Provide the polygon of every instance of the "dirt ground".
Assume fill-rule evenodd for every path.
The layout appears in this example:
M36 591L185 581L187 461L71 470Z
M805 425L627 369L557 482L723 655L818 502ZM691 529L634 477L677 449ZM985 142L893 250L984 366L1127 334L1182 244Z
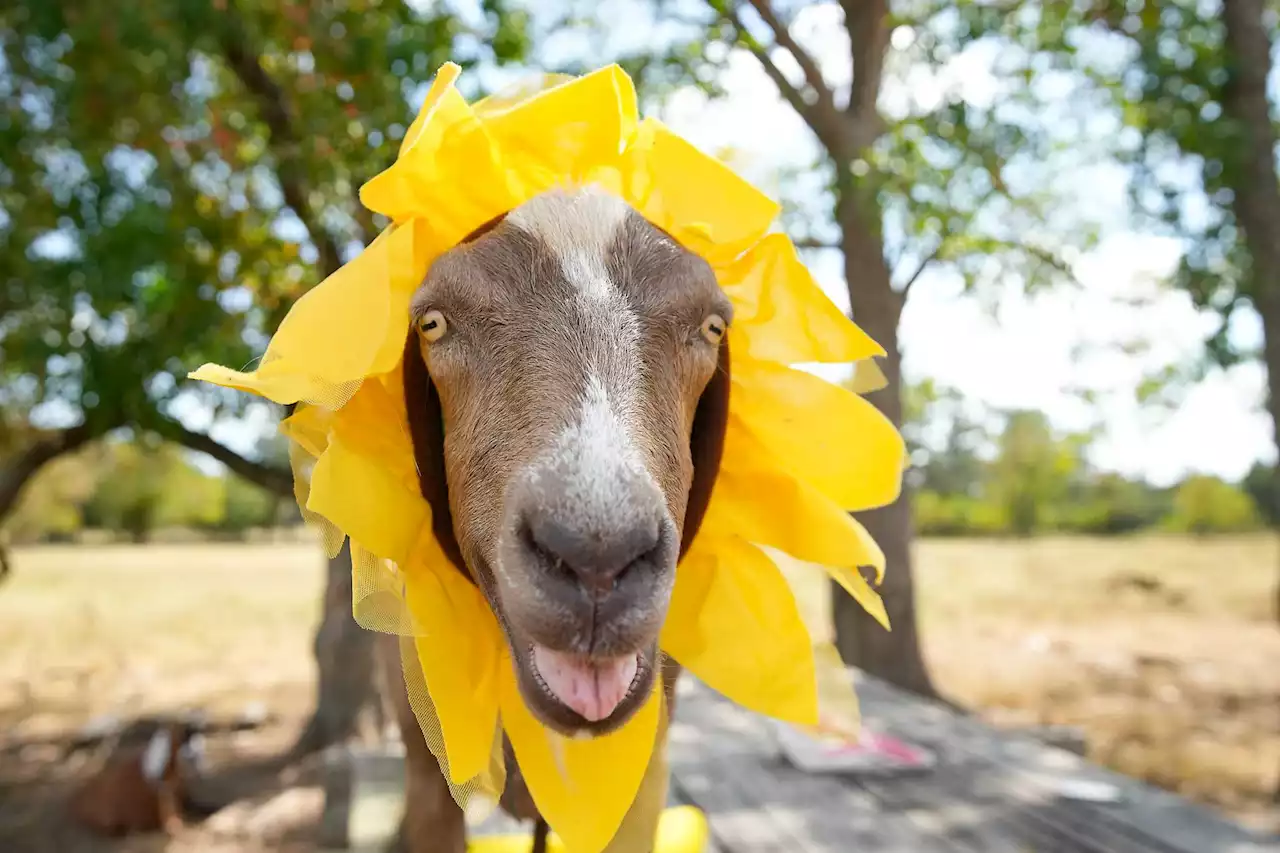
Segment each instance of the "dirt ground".
M322 800L319 764L282 769L268 763L301 726L311 699L310 642L323 572L317 547L305 544L46 547L15 551L15 573L0 590L0 852L312 851ZM1280 779L1280 635L1273 612L1280 549L1272 538L1260 536L1205 540L1153 537L1121 540L1045 539L1026 542L924 541L917 548L920 617L928 661L941 690L999 725L1057 724L1081 727L1092 759L1206 803L1257 827L1280 831ZM70 789L103 759L91 750L64 758L66 735L93 720L199 707L217 718L265 709L271 720L258 730L210 739L210 759L224 782L257 780L245 801L170 839L152 837L114 844L93 841L68 824L64 809ZM801 584L801 606L817 613L825 606L825 584Z

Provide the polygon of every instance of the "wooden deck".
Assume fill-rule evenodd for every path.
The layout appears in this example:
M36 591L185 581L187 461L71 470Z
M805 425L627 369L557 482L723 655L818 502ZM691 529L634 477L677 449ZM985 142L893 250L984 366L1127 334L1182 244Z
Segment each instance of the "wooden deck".
M913 776L840 778L810 775L795 769L781 757L766 722L692 682L682 692L672 730L671 762L675 797L703 808L710 818L713 840L721 853L756 853L862 851L869 853L1016 853L1280 853L1280 839L1258 837L1193 803L1091 765L1071 753L1002 732L861 675L856 683L866 724L934 751L938 766ZM1071 797L1103 786L1118 795L1117 802L1095 803Z
M814 776L794 768L781 756L767 721L728 702L688 677L683 682L671 735L672 801L697 805L709 816L715 853L936 853L1280 853L1280 837L1259 837L1191 802L1090 765L1073 754L1028 738L1003 733L864 676L856 676L866 724L935 752L938 765L911 776ZM399 809L399 759L357 761L351 793L350 836L354 848L373 850L392 829ZM511 821L496 816L476 828L481 833L518 829ZM1088 796L1099 791L1109 796L1091 802Z

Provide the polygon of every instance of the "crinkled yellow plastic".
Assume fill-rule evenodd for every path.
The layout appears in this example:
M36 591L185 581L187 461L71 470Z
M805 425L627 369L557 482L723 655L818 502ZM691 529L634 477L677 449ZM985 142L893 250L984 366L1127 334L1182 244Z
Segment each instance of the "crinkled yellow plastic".
M418 488L399 375L410 297L435 259L483 224L555 186L594 184L613 192L710 264L734 305L732 390L722 469L701 531L680 566L660 646L702 681L751 710L809 726L820 721L815 660L828 660L830 647L817 650L778 562L792 558L792 571L825 570L887 628L884 606L857 568L884 569L882 551L850 514L896 500L905 460L903 441L893 425L857 394L792 367L804 363L858 363L855 386L868 391L883 381L871 358L884 352L823 294L784 235L769 232L779 206L654 119L639 120L632 82L616 65L575 79L549 76L538 86L469 105L454 87L460 68L446 64L403 140L397 162L362 188L361 200L392 223L365 251L298 301L274 335L258 368L248 374L206 364L191 376L300 407L281 427L294 443L298 498L307 517L320 525L331 553L349 536L356 568L354 610L363 625L411 637L405 670L414 695L414 650L427 695L414 703L426 735L460 802L470 792L496 797L502 786L501 731L509 737L534 801L569 850L596 853L607 846L635 797L661 729L661 691L619 732L589 741L563 739L539 724L521 700L503 636L485 598L447 560L431 532L430 511Z

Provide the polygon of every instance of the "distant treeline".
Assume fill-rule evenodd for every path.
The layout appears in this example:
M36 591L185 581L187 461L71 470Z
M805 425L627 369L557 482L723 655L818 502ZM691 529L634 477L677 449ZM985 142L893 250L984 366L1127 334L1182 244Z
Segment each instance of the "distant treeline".
M191 455L172 445L110 440L53 461L29 484L4 530L13 542L72 540L85 531L100 531L109 537L144 542L157 531L179 529L210 537L238 538L251 530L301 522L294 498L277 496L236 476L207 472L194 464Z
M1152 529L1203 534L1248 531L1280 522L1280 501L1273 468L1258 466L1239 484L1207 476L1192 476L1166 489L1088 466L1086 459L1090 436L1058 434L1039 412L1005 412L997 426L980 425L972 415L966 416L954 393L938 393L928 384L909 388L907 436L912 465L908 473L918 535L931 536L1018 536L1052 532L1109 535ZM210 473L194 464L191 454L171 445L115 439L54 461L29 485L3 532L11 542L68 541L92 530L98 538L144 541L161 531L216 538L239 538L254 530L301 524L294 498L273 494L232 474ZM283 465L281 448L273 447L273 455Z
M1033 489L1018 483L1002 483L995 476L975 487L976 494L940 492L926 486L912 494L917 534L927 536L1031 535L1051 532L1099 535L1117 535L1148 529L1199 534L1240 532L1260 529L1277 520L1278 509L1270 483L1274 470L1259 466L1239 485L1210 476L1194 475L1171 487L1160 488L1112 473L1096 474L1073 483L1067 494L1050 503L1039 499Z
M978 412L954 391L939 391L929 382L907 389L908 422L904 430L913 462L910 472L917 533L924 535L1028 535L1051 532L1109 535L1153 529L1202 534L1236 532L1262 528L1280 520L1275 468L1258 465L1238 484L1211 476L1193 475L1165 489L1112 472L1098 471L1086 462L1092 435L1056 432L1041 412L1015 411L992 416Z

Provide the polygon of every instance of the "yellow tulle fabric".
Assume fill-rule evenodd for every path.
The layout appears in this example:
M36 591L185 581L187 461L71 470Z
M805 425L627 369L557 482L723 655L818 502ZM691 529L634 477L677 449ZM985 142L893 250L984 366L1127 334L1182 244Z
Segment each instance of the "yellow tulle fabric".
M205 364L192 377L299 406L281 427L293 442L298 501L332 553L349 536L356 573L354 611L363 625L404 635L406 675L425 734L460 801L477 792L495 797L503 785L500 733L508 735L535 803L570 851L596 853L608 846L634 799L664 725L661 691L618 732L592 740L564 739L539 724L520 698L508 649L487 600L445 557L431 532L430 511L419 490L399 378L409 300L433 260L480 226L550 188L591 183L619 195L641 214L709 262L734 305L732 386L723 465L701 531L680 565L661 648L708 685L749 709L803 725L818 725L820 693L815 664L830 655L816 646L779 564L790 560L790 571L825 571L887 628L884 606L858 567L883 571L884 555L849 512L884 505L898 496L905 457L902 439L891 423L858 395L794 367L807 363L857 364L853 388L870 391L884 381L871 360L884 352L824 295L784 235L770 232L779 205L655 120L639 118L633 83L616 65L578 78L548 77L529 87L469 105L455 87L458 66L442 67L392 166L362 187L361 200L392 222L370 247L295 303L252 373Z

